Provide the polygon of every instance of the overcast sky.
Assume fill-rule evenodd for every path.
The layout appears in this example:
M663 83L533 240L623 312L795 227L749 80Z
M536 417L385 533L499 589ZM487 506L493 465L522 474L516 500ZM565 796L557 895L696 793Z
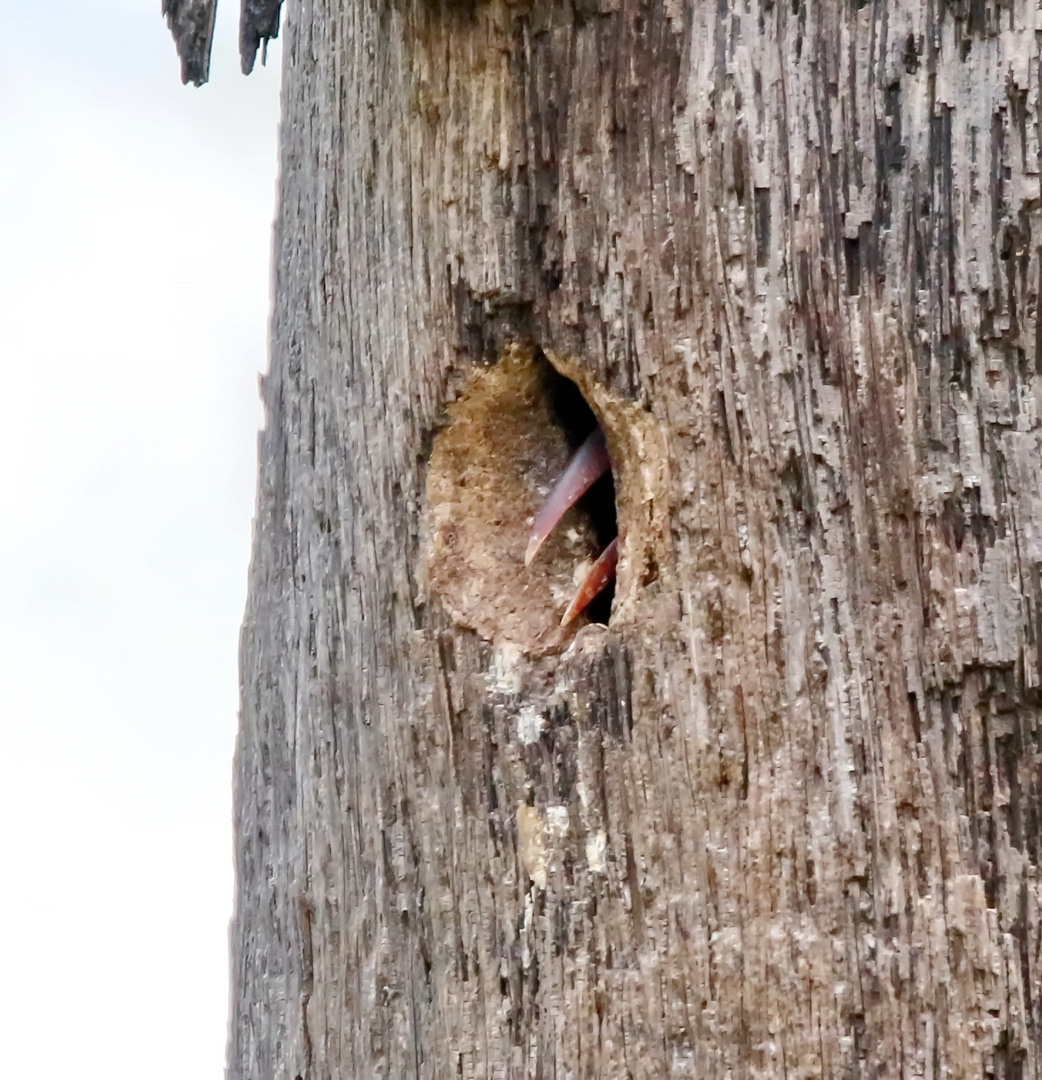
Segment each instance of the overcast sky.
M271 220L274 206L279 49L248 80L239 74L235 52L238 2L222 1L208 87L181 87L178 62L156 0L0 0L0 463L0 815L3 845L0 914L4 943L0 989L0 1076L38 1080L216 1080L223 1076L227 1010L227 929L232 897L231 783L237 704L237 637L244 601L254 497L259 373L265 366Z

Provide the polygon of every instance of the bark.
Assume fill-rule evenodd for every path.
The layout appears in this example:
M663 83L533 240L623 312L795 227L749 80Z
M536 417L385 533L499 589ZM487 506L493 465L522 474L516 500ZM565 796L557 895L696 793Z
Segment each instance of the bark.
M240 55L241 67L244 74L249 74L253 69L258 51L261 51L262 63L265 61L268 41L278 36L281 10L283 0L242 0L240 23Z
M198 87L204 84L208 78L212 39L216 14L216 0L163 0L162 12L173 37L181 65L181 78L183 85L191 82Z
M198 87L207 82L216 14L217 0L162 0L162 10L174 40L181 65L181 79L184 84L191 82ZM258 51L265 60L268 41L278 37L282 0L242 0L240 12L240 61L243 72L248 75L253 69Z
M275 293L254 555L242 642L242 716L237 761L238 904L233 927L232 1079L353 1077L1042 1076L1040 917L1042 513L1039 76L1042 17L1027 3L582 0L567 3L299 0L288 7ZM526 571L519 558L539 494L567 455L542 356L578 385L606 429L616 474L621 563L612 621L559 633L560 591L590 544L579 527Z

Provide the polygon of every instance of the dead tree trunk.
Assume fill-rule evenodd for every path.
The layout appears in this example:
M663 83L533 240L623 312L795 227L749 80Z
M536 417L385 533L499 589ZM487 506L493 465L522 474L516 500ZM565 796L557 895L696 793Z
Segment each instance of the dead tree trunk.
M408 1077L1042 1077L1042 693L1042 366L1039 84L1042 14L1026 2L834 2L298 0L287 9L281 193L255 548L242 648L242 723L237 763L238 903L234 929L230 1080ZM580 514L530 568L521 562L532 513L562 460L583 397L608 433L622 561L609 625L557 626L574 573L596 543Z

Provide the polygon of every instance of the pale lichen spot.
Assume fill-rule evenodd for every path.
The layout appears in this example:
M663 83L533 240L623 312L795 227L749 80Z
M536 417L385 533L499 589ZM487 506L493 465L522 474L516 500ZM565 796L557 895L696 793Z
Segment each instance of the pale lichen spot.
M508 696L519 694L521 688L523 651L519 646L509 642L501 642L494 652L490 669L486 675L486 682L491 692L501 695Z
M564 805L549 805L546 810L546 824L547 832L552 836L559 839L566 837L569 829L569 814L568 807Z
M607 851L606 835L604 830L599 830L587 837L586 846L586 858L590 870L595 873L605 873L607 865L606 859Z
M533 931L535 908L532 894L530 890L525 897L525 907L523 923L520 936L522 953L521 952L522 966L526 971L530 968L533 958L533 954L530 944Z
M521 860L526 872L535 885L542 889L547 887L547 857L545 839L543 814L535 807L523 805L517 809L517 825Z
M541 737L546 725L545 717L532 707L526 705L521 708L517 717L517 735L520 742L525 745L530 745L538 742Z

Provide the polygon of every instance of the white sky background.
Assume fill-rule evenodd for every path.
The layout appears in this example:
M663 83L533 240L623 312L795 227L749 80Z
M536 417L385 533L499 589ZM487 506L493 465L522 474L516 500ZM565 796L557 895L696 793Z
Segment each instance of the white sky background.
M185 88L158 0L0 0L0 627L0 964L0 1076L52 1080L217 1080L223 1076L227 1012L227 929L232 900L231 767L237 712L237 636L244 603L255 486L256 432L262 421L256 373L266 365L270 232L274 203L279 46L248 80L238 72L236 0L221 0L209 85Z

